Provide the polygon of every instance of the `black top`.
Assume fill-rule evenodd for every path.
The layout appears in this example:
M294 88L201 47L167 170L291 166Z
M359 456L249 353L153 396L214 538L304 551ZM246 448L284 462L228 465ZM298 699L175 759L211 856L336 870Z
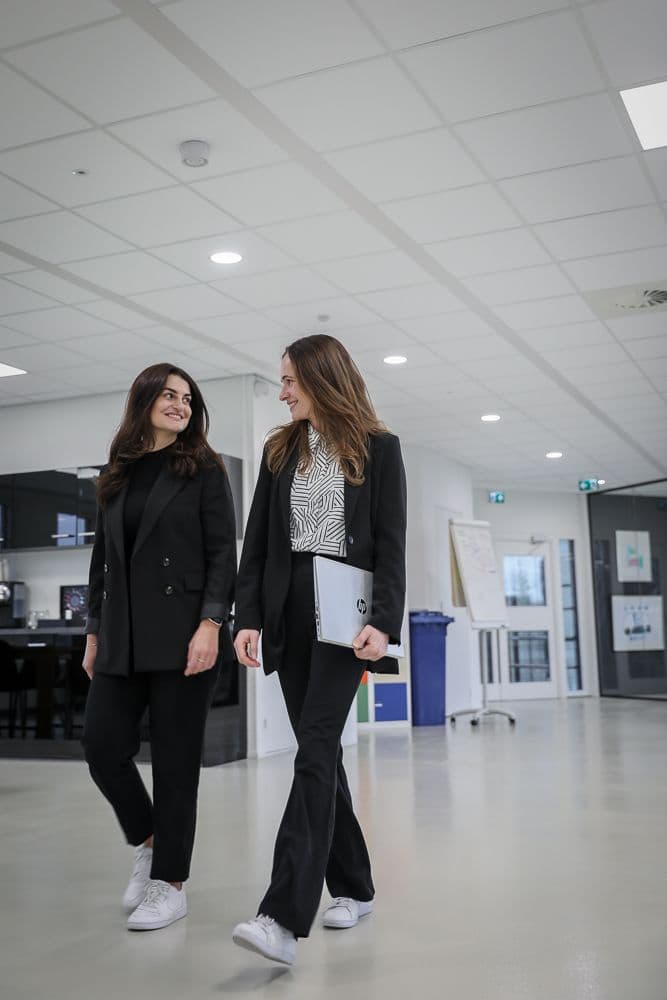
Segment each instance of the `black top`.
M123 524L126 566L129 567L131 557L140 523L148 496L154 485L161 470L168 461L171 453L171 446L156 451L147 453L135 461L132 467L123 512Z

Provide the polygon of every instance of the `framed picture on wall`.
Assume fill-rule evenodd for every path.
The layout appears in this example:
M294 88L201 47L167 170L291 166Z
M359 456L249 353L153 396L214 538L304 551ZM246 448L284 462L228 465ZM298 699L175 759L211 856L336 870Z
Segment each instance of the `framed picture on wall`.
M612 595L612 614L613 648L615 652L664 650L663 603L663 596L617 595Z
M652 574L650 533L646 531L638 531L616 530L616 546L617 576L618 582L652 582Z

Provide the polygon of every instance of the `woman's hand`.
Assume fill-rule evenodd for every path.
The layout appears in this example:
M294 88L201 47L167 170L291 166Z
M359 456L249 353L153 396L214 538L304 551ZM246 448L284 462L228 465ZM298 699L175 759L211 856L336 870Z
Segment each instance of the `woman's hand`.
M260 666L260 662L257 657L260 631L251 629L242 629L237 634L234 641L234 647L238 661L243 665L256 668Z
M97 644L98 640L96 635L91 634L86 636L86 646L82 663L82 667L91 681L94 673L94 666L97 653Z
M218 657L220 627L226 626L219 626L207 620L203 620L192 637L188 646L187 666L184 672L185 676L190 676L212 669Z
M366 625L356 637L353 641L353 646L356 657L361 660L376 661L386 655L389 638L388 634L382 632L370 625Z

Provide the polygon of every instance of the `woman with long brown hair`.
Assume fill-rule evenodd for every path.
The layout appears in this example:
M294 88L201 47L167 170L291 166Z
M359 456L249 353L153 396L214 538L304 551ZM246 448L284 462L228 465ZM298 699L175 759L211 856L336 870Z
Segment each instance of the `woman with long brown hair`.
M374 892L368 851L354 810L342 760L341 734L364 670L397 673L397 661L386 656L388 642L399 642L405 595L406 486L399 442L377 419L362 377L343 344L328 335L313 335L291 343L282 355L280 399L290 408L291 423L275 429L266 444L245 537L238 580L235 619L235 647L240 663L257 668L260 631L264 672L277 671L297 745L293 783L276 839L271 882L255 917L234 927L234 942L285 965L293 963L297 937L308 937L325 881L333 898L322 919L326 927L350 928L371 911ZM351 648L320 642L316 639L313 574L313 555L322 555L373 572L372 606L369 621L355 638Z
M187 372L167 363L150 366L137 376L129 392L122 423L111 444L109 461L98 480L98 516L90 569L87 638L83 667L91 679L82 741L92 777L113 808L128 843L135 847L134 867L123 898L130 930L151 930L166 926L188 913L184 884L189 875L195 828L197 793L206 717L222 661L234 660L226 625L233 601L236 569L235 519L230 487L223 463L207 441L209 417L201 392ZM141 719L148 708L154 797L151 801L133 760L139 748Z

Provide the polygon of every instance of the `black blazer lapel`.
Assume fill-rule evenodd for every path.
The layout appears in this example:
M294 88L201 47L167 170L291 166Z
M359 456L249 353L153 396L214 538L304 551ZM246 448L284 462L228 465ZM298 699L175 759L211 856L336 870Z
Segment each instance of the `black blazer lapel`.
M174 475L164 466L160 472L148 496L139 526L132 554L132 558L144 543L152 530L165 507L179 490L183 488L187 480L183 477Z
M278 494L281 518L288 540L290 539L290 517L291 495L291 488L298 461L298 453L296 447L288 458L286 465L280 473L278 479Z
M365 484L358 486L351 484L345 479L344 488L344 499L345 521L346 533L349 531L361 490Z
M106 520L109 534L117 551L121 565L125 570L125 544L123 524L123 516L125 501L129 483L127 478L119 493L111 499L107 507Z

